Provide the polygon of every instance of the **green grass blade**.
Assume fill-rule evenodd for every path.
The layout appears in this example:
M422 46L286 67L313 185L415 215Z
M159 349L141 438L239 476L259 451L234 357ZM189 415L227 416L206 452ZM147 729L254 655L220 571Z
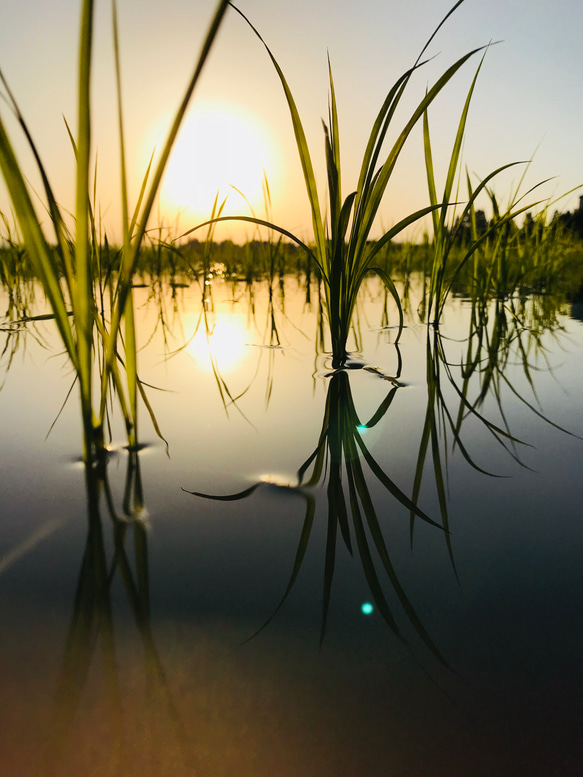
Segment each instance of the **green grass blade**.
M68 319L68 313L58 278L54 273L51 250L47 242L33 206L27 187L2 121L0 117L0 166L27 251L28 256L43 286L53 311L58 329L70 359L77 372L78 360L76 345Z
M428 110L423 113L423 137L425 160L425 165L428 183L429 199L431 204L434 208L432 215L434 234L434 242L439 239L439 216L437 212L437 208L439 204L437 197L430 137L428 115Z
M56 243L66 269L66 279L71 293L75 282L67 230L38 150L18 105L1 70L0 79L8 96L11 107L26 138L35 160L36 165L42 180L52 225L55 231ZM58 276L58 269L52 261L52 272Z
M91 117L90 94L92 55L93 0L84 0L82 6L79 57L77 149L76 169L77 173L76 190L76 230L75 253L76 294L73 304L78 350L78 369L85 440L85 457L89 457L90 437L93 427L92 396L92 369L93 321L94 317L93 304L93 289L89 235L90 221L89 178L91 143Z
M106 363L110 364L114 356L121 319L125 310L126 302L131 286L131 281L141 244L146 232L148 222L172 149L193 94L229 4L228 0L220 0L214 14L192 75L179 107L176 113L158 161L153 173L151 183L146 195L142 212L136 222L136 234L132 243L132 250L126 253L120 273L117 295L117 304L113 312L109 338L106 344Z
M402 130L387 157L373 186L362 217L361 233L358 237L355 252L358 254L371 230L387 185L406 140L417 123L429 106L452 78L469 59L485 47L479 47L464 55L448 68L429 90L420 102L403 130Z
M113 0L112 5L112 19L115 65L118 119L118 128L120 148L120 172L122 215L122 227L123 241L124 245L129 246L130 236L129 226L128 205L127 182L123 115L119 37L118 32L118 25L117 2Z
M462 148L470 105L479 73L482 67L487 50L485 51L479 64L469 89L458 125L456 136L450 159L442 201L443 205L440 217L441 224L443 228L445 227L447 212L457 171Z
M316 252L323 265L326 254L326 238L317 189L316 182L308 146L303 127L293 96L280 66L264 40L260 34L250 21L234 4L233 7L249 25L264 46L274 66L282 84L292 120L296 143L300 157L306 188L311 209L313 230L316 247Z

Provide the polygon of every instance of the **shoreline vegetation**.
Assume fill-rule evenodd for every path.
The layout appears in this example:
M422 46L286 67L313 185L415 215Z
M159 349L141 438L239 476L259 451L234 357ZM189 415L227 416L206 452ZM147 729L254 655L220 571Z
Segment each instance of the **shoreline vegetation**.
M251 283L255 281L271 280L293 274L305 277L307 282L322 279L321 272L304 250L292 242L255 238L243 243L236 243L228 239L210 242L193 238L179 244L167 238L141 248L134 270L133 285L139 286L159 280L176 287L187 286L200 280L212 269L213 274L232 281ZM556 214L551 223L533 230L527 222L521 229L512 224L506 236L505 247L506 296L532 293L541 294L560 293L569 301L583 297L583 239L563 226L562 218L572 214ZM429 278L433 263L434 251L433 241L427 233L421 242L391 241L379 252L377 263L386 272L405 282L411 273L420 273ZM25 246L7 231L0 239L0 284L8 293L20 281L42 280L28 256ZM454 293L471 298L478 285L477 279L492 267L491 245L486 244L474 263L455 275ZM105 240L97 248L92 263L92 276L109 282L121 272L121 248ZM469 244L463 234L454 239L453 256L462 257ZM65 279L65 267L59 264L59 251L52 245L58 278ZM490 296L495 298L501 295L492 280Z

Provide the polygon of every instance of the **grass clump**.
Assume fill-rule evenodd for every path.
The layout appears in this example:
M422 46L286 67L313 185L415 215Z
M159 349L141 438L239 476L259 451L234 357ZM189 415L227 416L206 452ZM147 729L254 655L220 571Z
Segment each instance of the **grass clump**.
M228 6L227 0L219 1L189 83L175 115L157 164L151 164L144 178L136 207L131 213L128 205L116 7L113 1L113 31L117 81L118 117L121 158L120 182L122 197L123 243L119 252L119 272L113 285L107 318L98 303L99 293L95 268L99 266L99 248L90 194L91 139L92 125L90 92L92 63L94 0L82 0L78 68L77 135L70 134L76 161L76 200L73 234L67 227L35 144L15 99L1 73L0 77L10 106L33 153L42 182L56 249L50 245L34 206L24 173L0 115L0 168L9 193L21 237L34 273L41 283L66 352L72 364L79 387L83 432L83 457L89 462L103 445L103 429L109 389L113 386L124 416L130 447L137 446L137 393L146 399L137 373L136 344L133 317L132 283L150 216L171 151L201 72ZM95 381L94 361L99 348L101 352L99 381ZM99 399L94 401L96 389Z
M464 0L458 0L432 34L413 66L398 78L389 91L373 124L363 156L356 189L345 196L343 192L338 116L332 71L329 63L329 98L328 121L323 123L327 177L327 203L324 211L321 206L310 152L300 116L289 85L277 60L259 33L243 13L235 8L250 26L265 47L282 85L292 121L312 218L314 244L310 248L290 232L269 222L253 217L228 217L254 222L279 231L304 249L320 271L324 283L327 315L332 347L333 366L338 369L344 366L348 357L347 343L358 292L365 276L371 272L377 273L396 302L402 327L403 318L400 298L392 279L377 262L378 253L405 228L437 207L434 203L405 217L376 241L371 241L370 236L379 208L401 152L414 127L449 81L479 49L468 52L448 68L427 91L403 127L398 129L396 139L387 153L383 149L389 130L393 130L396 111L415 71L425 63L421 59L440 28Z

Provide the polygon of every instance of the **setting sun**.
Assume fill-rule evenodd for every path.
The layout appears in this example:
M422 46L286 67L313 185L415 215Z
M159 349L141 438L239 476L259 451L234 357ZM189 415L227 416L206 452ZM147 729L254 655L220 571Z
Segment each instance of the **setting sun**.
M236 212L247 211L242 206L241 197L233 187L241 191L253 208L261 208L263 200L262 186L264 170L269 180L275 171L275 153L266 129L254 118L237 109L232 109L225 106L197 107L186 121L175 145L164 180L161 196L163 210L172 213L183 211L202 219L208 218L218 191L221 202L225 197L236 201Z

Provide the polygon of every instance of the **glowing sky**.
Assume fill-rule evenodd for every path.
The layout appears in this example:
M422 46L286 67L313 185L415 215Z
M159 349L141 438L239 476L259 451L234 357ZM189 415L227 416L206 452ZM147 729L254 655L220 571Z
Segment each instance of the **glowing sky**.
M429 49L438 56L418 73L410 88L409 109L420 100L426 87L461 54L492 39L504 41L489 51L479 79L469 120L464 159L470 169L483 177L500 164L536 156L526 179L526 188L544 178L558 177L542 191L547 196L562 193L583 182L583 46L583 4L578 0L465 0ZM412 0L401 2L319 0L240 0L240 6L257 26L281 64L300 109L320 179L324 186L321 117L327 115L327 49L331 58L339 107L345 195L356 180L358 166L374 116L391 84L414 60L431 32L452 4L449 0ZM217 117L223 117L228 126L219 144L231 146L231 159L243 157L248 168L265 166L271 188L274 220L304 237L310 237L308 209L291 124L281 86L264 49L239 16L229 11L195 96L192 111L212 118L197 136L195 118L189 124L192 140L182 146L203 145L199 157L211 171L217 153ZM73 158L62 115L74 129L79 0L3 0L0 16L0 64L30 125L62 205L73 207ZM159 143L188 79L215 3L201 0L118 0L127 141L133 200L153 146ZM103 222L110 233L119 236L119 187L110 3L96 0L97 16L94 67L94 150L97 154L99 200ZM420 131L412 137L388 190L382 212L382 224L388 225L427 203ZM475 58L437 100L430 113L437 171L443 173L468 85L479 62ZM217 186L239 185L261 216L260 171L233 173L237 180L225 180L217 159ZM181 215L178 230L185 231L199 220L193 204ZM243 199L233 191L229 196L230 212L249 213ZM514 172L495 185L502 199L520 173ZM162 215L167 222L177 214L177 186ZM177 154L175 167L199 169L202 162ZM243 239L252 230L231 226L219 235ZM571 210L577 206L579 193L572 194L557 207ZM13 138L18 134L4 106L0 108ZM1 192L0 209L7 211L7 199Z

